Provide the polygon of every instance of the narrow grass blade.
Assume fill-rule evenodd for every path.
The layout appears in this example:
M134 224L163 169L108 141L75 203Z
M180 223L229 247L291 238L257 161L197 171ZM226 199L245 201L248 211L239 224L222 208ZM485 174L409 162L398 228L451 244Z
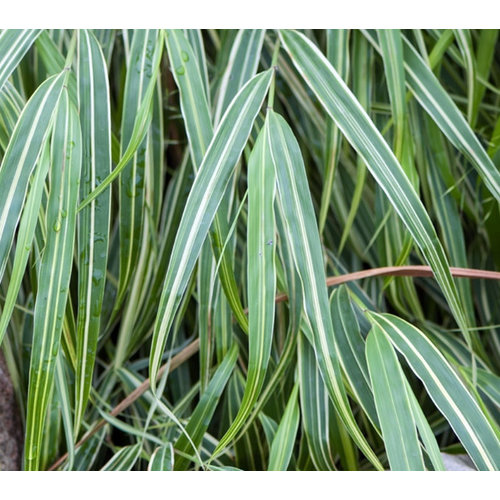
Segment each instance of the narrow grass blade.
M424 446L424 448L433 466L434 470L439 471L445 470L441 453L436 438L416 397L408 381L406 384L406 389L411 406L413 417L417 427L420 438Z
M148 467L148 471L173 471L174 465L174 450L172 444L168 443L167 445L160 447L156 448L151 457Z
M406 175L392 152L370 119L342 80L316 46L301 34L291 31L280 31L281 37L297 68L330 115L337 123L348 140L362 157L373 176L385 193L420 248L425 258L433 270L455 318L465 337L469 338L467 325L454 283L451 276L447 260L429 216Z
M41 32L36 41L37 54L43 62L48 75L52 75L60 72L63 70L65 62L64 57L47 30Z
M407 40L405 40L404 51L405 68L407 77L406 82L418 101L437 124L441 130L455 147L470 160L487 187L497 200L500 201L500 173L493 163L455 104L430 69Z
M282 418L279 424L271 446L268 469L270 471L286 471L290 461L295 443L300 417L298 399L299 384L295 384L290 396Z
M21 60L42 30L28 29L23 30L11 29L4 29L0 34L0 90L9 77L19 64Z
M57 106L64 82L64 73L50 78L40 86L28 102L20 116L4 156L0 169L0 280L3 275L8 256L13 240L17 224L21 215L21 211L30 175L36 164L53 120L54 110Z
M406 381L392 346L378 326L374 325L366 340L366 355L377 412L391 470L421 471L425 470L423 459L418 439L410 401L406 389Z
M466 29L455 29L453 31L463 59L467 81L467 120L471 126L473 118L477 113L477 111L474 107L474 96L476 93L476 81L477 77L473 46L470 30Z
M233 43L226 67L218 92L214 121L216 127L221 119L225 111L234 97L247 81L251 79L256 73L260 58L263 43L266 29L243 29L238 31Z
M47 398L53 383L56 359L59 351L59 344L71 273L81 161L81 135L76 108L70 102L65 91L58 107L51 148L51 183L46 217L47 227L47 239L41 262L38 291L35 304L33 342L31 357L25 449L25 470L37 470L39 465L40 451L45 420L40 416L45 414L49 402Z
M311 229L317 227L312 203L301 153L295 137L284 119L270 110L268 130L271 152L277 175L279 197L283 207L286 229L295 243L292 249L295 264L302 283L304 301L303 305L305 315L313 333L313 340L317 361L334 406L353 439L376 468L383 468L368 444L355 421L348 403L342 379L334 338L333 328L330 315L321 247L317 230Z
M180 91L181 109L183 115L195 172L199 169L209 144L213 137L213 131L208 102L208 97L205 93L204 85L197 61L188 42L180 30L167 30L166 42L171 64L174 69L174 77ZM248 323L238 293L238 288L232 267L230 255L227 251L220 253L227 236L226 205L223 210L216 213L210 233L213 253L216 261L220 261L219 276L227 298L235 315L243 330L248 332ZM201 254L199 265L204 273L204 268L211 267L211 261L207 250ZM202 295L202 301L206 299Z
M187 137L195 171L199 168L213 135L213 131L208 100L199 66L189 42L180 30L166 30L166 45L173 74L180 92L180 103L185 125Z
M120 174L127 166L137 153L138 149L147 133L152 119L152 103L161 60L163 44L158 41L154 46L154 51L152 56L148 55L151 59L148 74L148 84L142 97L140 106L132 116L133 127L125 151L121 153L121 157L115 168L80 204L77 210L81 210L90 203L109 187L110 185ZM160 32L159 38L161 39L163 32Z
M115 306L115 311L121 306L138 260L144 216L145 166L146 143L144 139L138 143L133 156L120 173L119 200L120 261L119 284ZM121 126L120 149L122 157L133 140L135 121L143 104L147 102L148 110L148 115L153 116L151 106L157 74L154 63L155 51L161 54L162 36L158 34L158 30L135 30L132 42L129 63L125 85L124 101ZM151 94L147 91L152 88Z
M256 76L240 91L225 115L208 149L194 182L183 213L172 252L157 315L153 337L150 360L150 371L151 381L155 380L170 328L176 311L212 221L223 194L233 168L247 140L254 120L261 106L273 75L271 70Z
M140 455L141 451L141 443L136 443L136 444L123 447L118 450L113 456L101 469L101 471L130 471L138 459Z
M325 227L328 211L331 201L334 180L342 142L342 136L341 132L333 120L329 119L327 123L327 140L325 150L325 159L324 182L322 193L319 215L319 226L320 234L322 234ZM335 30L329 29L327 32L327 57L342 79L347 82L349 74L349 67L350 63L349 52L349 30Z
M270 152L267 120L258 137L248 162L248 211L247 234L247 263L249 334L249 354L247 380L240 410L214 452L215 457L237 434L247 419L255 404L262 388L266 374L271 348L274 324L276 284L275 249L276 245L275 231L274 202L276 187L276 175Z
M3 153L6 149L20 114L25 104L22 98L16 89L10 82L7 82L0 90L0 147Z
M17 235L17 241L12 269L10 276L7 294L3 306L0 318L0 346L8 326L12 313L14 309L31 250L40 208L46 178L50 162L50 158L49 141L47 141L39 160L38 165L33 176L30 190L25 203Z
M450 164L450 157L445 154L444 139L440 133L438 127L428 118L426 130L426 141L428 146L427 155L428 164L427 175L429 190L441 232L443 241L453 266L467 267L468 263L465 240L460 218L460 212L456 202L446 188L441 172ZM467 316L468 324L475 325L474 309L469 280L460 280L457 284L458 291Z
M479 37L476 52L476 61L477 80L475 84L472 109L472 115L470 123L473 128L476 124L479 113L479 109L486 90L485 82L488 82L494 58L497 39L498 39L498 29L484 29L479 31Z
M66 439L66 447L68 451L68 467L70 471L73 467L75 450L74 444L76 440L73 432L72 403L70 395L70 383L71 379L66 371L65 362L62 351L59 351L56 362L55 379L56 393L58 397L58 404L60 411Z
M184 31L185 35L189 42L197 62L200 74L202 78L209 108L211 108L210 103L210 90L206 54L203 39L203 35L201 29L186 29Z
M330 299L330 308L334 334L340 363L351 388L357 400L375 427L379 427L378 421L365 354L365 342L361 334L359 325L351 303L349 299L349 292L344 284L334 291Z
M369 319L380 328L391 342L406 359L411 369L422 381L430 397L448 421L477 467L481 470L498 470L500 466L500 441L497 434L476 402L445 358L418 329L401 319L389 314L368 313Z
M303 431L307 437L309 452L315 468L323 471L335 470L335 452L332 448L330 433L330 425L332 409L330 400L317 365L313 348L301 333L298 344L298 371L300 386L300 396L301 416Z
M78 213L78 247L79 267L77 333L77 365L75 377L75 416L74 427L77 434L90 392L97 348L106 275L110 225L110 194L108 190ZM100 46L92 33L87 30L80 30L78 37L78 93L80 120L82 131L82 180L80 184L80 199L84 199L111 172L111 140L110 99L106 64Z
M215 411L219 399L227 383L236 363L238 354L238 348L235 342L221 364L218 367L195 409L192 414L186 427L186 431L195 446L199 446ZM192 445L183 433L176 442L174 446L175 450L186 453L192 452ZM189 465L190 461L180 454L175 461L175 470L186 470Z
M358 101L365 110L370 109L371 103L371 70L372 50L367 41L360 33L355 33L353 43L353 67L352 76L354 92ZM349 210L343 229L338 248L338 254L340 255L349 236L352 232L352 227L362 200L366 178L366 166L361 158L358 158L356 164L356 179Z

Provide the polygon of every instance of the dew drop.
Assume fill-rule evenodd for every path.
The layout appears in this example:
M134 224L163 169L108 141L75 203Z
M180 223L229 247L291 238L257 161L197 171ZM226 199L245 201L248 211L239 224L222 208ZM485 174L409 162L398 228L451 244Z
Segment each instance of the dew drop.
M61 209L61 218L65 218L67 215L67 211L63 209L62 211Z
M97 270L95 268L92 277L92 281L94 285L94 286L98 286L101 281L103 277L103 274L101 270Z
M61 223L60 219L57 219L53 226L53 230L56 232L59 232L61 228Z
M176 69L176 73L179 75L184 75L185 71L185 69L183 65L182 65L177 68Z
M182 50L181 55L182 60L186 62L189 61L189 56L184 50L183 52Z

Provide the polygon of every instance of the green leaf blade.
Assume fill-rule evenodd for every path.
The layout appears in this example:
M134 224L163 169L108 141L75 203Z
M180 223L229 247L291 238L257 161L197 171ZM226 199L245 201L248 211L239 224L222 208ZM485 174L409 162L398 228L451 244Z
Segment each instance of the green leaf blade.
M392 346L378 326L375 325L368 336L366 343L366 354L377 411L391 470L421 471L425 470L410 403L406 390L405 379Z
M242 89L229 108L208 149L192 187L177 233L165 281L154 331L150 359L150 372L152 381L155 380L173 317L180 301L213 219L232 170L245 144L254 120L259 110L272 78L272 71L267 71L256 76Z
M497 435L477 403L444 357L418 329L401 319L389 314L368 313L372 322L378 324L394 345L403 355L416 375L421 379L425 386L429 395L449 422L474 462L480 470L498 470L500 466L500 442Z

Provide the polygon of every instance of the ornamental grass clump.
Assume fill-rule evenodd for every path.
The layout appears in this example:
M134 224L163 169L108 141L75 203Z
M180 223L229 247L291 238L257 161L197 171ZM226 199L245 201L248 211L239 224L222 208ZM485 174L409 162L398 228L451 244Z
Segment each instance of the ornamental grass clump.
M448 455L466 456L477 470L500 470L500 282L500 44L497 30L3 30L0 39L0 341L18 404L24 439L24 470L444 470Z

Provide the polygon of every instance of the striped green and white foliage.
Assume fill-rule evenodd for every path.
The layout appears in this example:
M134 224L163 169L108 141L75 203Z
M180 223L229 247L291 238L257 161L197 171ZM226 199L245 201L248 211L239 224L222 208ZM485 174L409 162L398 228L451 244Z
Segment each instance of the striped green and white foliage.
M38 165L32 178L30 189L25 201L17 235L17 241L8 288L0 318L0 344L3 339L13 312L31 251L40 209L45 183L45 179L49 170L50 160L50 142L46 141L44 148L38 161Z
M151 457L148 466L148 471L172 471L174 467L174 450L172 445L173 444L169 443L165 445L156 448Z
M261 106L273 75L269 70L256 76L243 87L231 104L209 146L194 182L188 198L178 230L165 280L154 331L150 359L150 374L152 381L155 381L159 366L173 318L187 285L188 281L221 199L233 168L243 149L247 140L254 120Z
M193 52L187 40L180 30L167 30L166 43L175 79L180 92L180 102L192 159L196 173L201 165L209 144L213 137L213 131L211 115L208 103L210 97L205 94L202 74ZM227 204L222 203L215 215L210 234L212 249L215 260L219 263L219 277L226 296L237 319L244 330L248 331L248 323L240 299L229 252L220 252L227 238ZM209 251L210 245L206 241L203 246L199 261L200 275L213 273L213 261ZM205 280L199 289L201 302L206 304L206 315L210 307L210 299L213 293L213 289L209 287L210 281ZM202 339L207 336L207 332L202 332Z
M369 313L369 318L405 358L413 372L420 378L426 389L428 394L448 421L469 455L479 470L498 470L500 466L500 441L497 430L492 425L474 397L467 389L453 368L439 351L426 337L420 330L402 319L389 314Z
M231 426L219 443L214 454L221 450L235 437L246 421L256 402L264 382L271 350L275 311L276 277L275 261L276 249L274 206L276 186L276 175L270 152L267 120L258 137L248 163L248 194L247 251L247 266L249 330L248 334L249 350L247 379L243 398L240 409Z
M418 440L415 422L412 415L412 409L410 400L406 390L405 378L393 348L378 326L374 325L366 340L366 355L377 412L391 470L424 470L423 458Z
M299 384L296 384L291 393L282 418L278 426L273 440L271 445L268 470L273 471L279 471L286 470L290 461L295 443L296 436L300 417L298 399Z
M300 396L301 416L303 431L306 437L311 458L316 470L335 470L335 453L331 436L331 425L333 408L316 362L314 350L301 333L299 338L298 349L298 371L300 387Z
M0 90L0 146L2 153L5 152L10 138L17 122L19 116L25 104L24 100L14 86L8 81Z
M40 86L25 106L17 122L6 150L0 168L0 279L3 274L12 244L16 228L20 218L23 204L29 181L30 176L37 162L53 121L54 111L57 107L66 74L62 73L50 78Z
M477 170L487 187L496 199L500 202L500 174L475 135L470 128L462 114L428 67L408 41L405 39L404 50L405 67L407 78L407 84L419 102L439 126L441 130L455 147L466 156Z
M130 471L139 457L141 452L141 443L135 443L137 444L122 447L118 449L118 450L113 456L101 469L101 471Z
M470 338L463 308L459 300L456 288L450 273L447 259L428 214L404 171L378 130L338 74L325 57L313 43L302 34L292 31L281 31L280 35L297 68L331 117L336 121L343 134L364 160L372 175L383 190L420 249L424 257L432 268L455 318L465 337Z
M261 29L247 30L249 29L243 29L238 31L231 48L225 71L218 89L217 104L215 109L214 124L217 126L231 101L237 93L249 79L255 75L260 59L265 34L265 30Z
M0 344L12 381L25 430L25 469L94 470L305 470L444 469L441 452L468 453L479 470L499 470L500 287L493 279L451 279L447 265L497 272L500 262L499 160L500 134L498 30L453 29L409 30L51 30L0 30ZM412 267L380 280L378 266L414 265L422 261L433 266L433 278ZM371 275L339 286L333 278L362 270Z
M110 224L110 205L111 197L109 189L78 213L78 248L79 270L77 330L77 364L75 384L75 434L79 429L81 420L89 397L100 329L102 305L106 278ZM90 31L82 30L78 35L78 92L79 110L82 133L82 171L79 200L84 200L111 171L111 140L110 99L106 64L98 42Z
M15 29L4 29L0 34L0 88L1 90L9 77L14 71L41 31L42 30L30 29L19 30Z
M69 100L68 93L64 90L60 103L57 108L51 144L50 184L45 223L46 240L39 272L39 285L36 298L34 316L33 341L31 353L24 461L26 470L37 470L39 466L41 447L44 425L44 415L48 406L50 393L53 383L57 357L59 351L62 322L67 299L72 267L82 150L80 125L76 108Z
M268 131L272 157L276 170L279 200L282 204L286 231L295 243L292 249L294 264L302 282L303 302L303 309L305 316L305 321L309 324L312 335L311 341L314 347L319 367L333 403L343 422L356 443L375 466L381 468L380 462L366 441L355 420L348 402L342 379L329 309L325 275L323 267L319 233L313 230L315 223L314 213L309 191L303 188L307 183L301 152L291 130L283 118L273 111L269 111L269 124Z
M130 161L125 165L120 173L119 199L120 207L120 262L119 285L115 307L115 311L121 306L127 290L128 284L136 267L139 254L139 248L144 220L144 208L146 139L142 139L134 148L134 153ZM142 106L147 105L148 115L151 115L151 102L157 74L155 59L159 61L161 57L162 35L158 30L136 30L132 40L125 84L124 97L120 135L120 150L122 158L133 141L136 118ZM161 55L154 56L155 49Z
M191 416L186 428L187 435L191 437L190 441L185 434L181 435L174 445L175 450L179 453L188 453L193 454L192 446L199 446L215 411L219 399L232 373L237 360L238 352L238 348L237 344L233 344L214 374L194 411ZM186 470L190 461L183 456L179 454L175 461L175 470Z

